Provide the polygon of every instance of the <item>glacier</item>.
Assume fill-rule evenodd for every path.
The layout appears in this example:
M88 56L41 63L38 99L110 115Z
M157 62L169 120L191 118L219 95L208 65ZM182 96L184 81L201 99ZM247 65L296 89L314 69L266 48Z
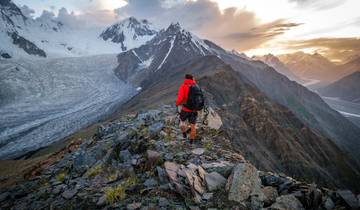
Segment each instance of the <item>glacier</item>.
M124 83L116 77L113 70L117 65L116 54L83 57L46 59L22 59L0 60L0 159L11 159L20 157L27 153L47 146L95 122L114 111L118 106L136 93L136 88Z

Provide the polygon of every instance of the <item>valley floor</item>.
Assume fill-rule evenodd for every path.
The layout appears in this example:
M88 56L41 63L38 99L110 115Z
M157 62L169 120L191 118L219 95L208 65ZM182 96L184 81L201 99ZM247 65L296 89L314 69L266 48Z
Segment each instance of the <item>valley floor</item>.
M325 102L332 108L336 110L347 118L360 128L360 104L358 103L354 103L342 100L337 98L327 97L322 97Z
M129 97L135 93L134 88L121 82L114 74L113 69L117 66L116 55L102 55L89 57L40 60L8 61L1 61L0 70L0 99L0 159L17 158L27 153L49 145L97 121L113 111Z

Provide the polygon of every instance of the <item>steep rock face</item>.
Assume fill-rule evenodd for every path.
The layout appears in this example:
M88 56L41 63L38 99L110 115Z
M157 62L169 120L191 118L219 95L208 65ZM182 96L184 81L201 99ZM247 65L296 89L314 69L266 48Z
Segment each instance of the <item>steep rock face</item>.
M356 72L343 78L325 87L319 89L320 94L324 96L331 97L335 97L348 101L356 102L356 103L360 102L360 72Z
M37 55L41 57L46 57L46 53L41 49L39 48L34 44L28 40L23 37L18 35L17 32L14 32L10 35L13 41L13 44L18 46L18 47L22 49L27 53L31 55Z
M313 180L325 185L332 183L338 186L342 182L349 186L356 185L355 177L360 175L358 166L350 159L344 157L345 155L334 143L305 126L294 114L284 107L275 104L255 89L249 86L243 81L237 78L236 74L224 71L198 80L201 84L211 95L214 101L220 109L219 113L223 120L225 129L235 145L244 156L263 169L281 171L295 177L302 178L306 180ZM337 177L348 177L340 181L336 179ZM347 169L342 168L345 164Z
M317 132L322 133L328 137L347 153L351 154L356 160L360 155L360 147L358 143L358 136L360 136L360 131L357 126L336 111L330 108L317 94L298 84L289 80L285 76L278 74L275 70L261 62L248 61L239 57L227 54L221 54L221 59L225 62L231 65L234 70L241 73L251 84L256 86L258 89L275 102L286 107L294 113L296 117L309 127L313 129Z
M170 68L184 63L195 58L206 55L213 54L212 50L205 42L189 32L185 30L178 24L172 24L165 30L161 30L158 35L141 47L122 53L118 55L119 66L115 70L116 74L122 79L138 84L143 83L142 86L151 83L151 81L158 78L154 77L154 73L158 74Z
M161 79L153 83L150 88L145 89L123 106L122 110L134 111L143 109L164 103L174 103L178 87L183 80L184 72L193 74L207 94L208 102L221 116L224 130L229 137L234 147L254 164L262 169L283 172L302 179L316 181L324 185L357 186L356 179L359 174L359 167L345 154L327 138L315 132L302 123L293 113L284 107L277 105L252 86L246 78L233 70L216 56L207 56L198 58L173 68L165 74L162 74Z

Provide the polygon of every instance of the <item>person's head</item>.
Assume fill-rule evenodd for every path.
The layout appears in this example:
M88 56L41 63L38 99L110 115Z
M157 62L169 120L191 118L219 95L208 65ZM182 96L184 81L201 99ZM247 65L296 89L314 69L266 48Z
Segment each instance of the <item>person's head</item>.
M185 79L188 79L193 80L193 76L190 74L186 74L185 77Z

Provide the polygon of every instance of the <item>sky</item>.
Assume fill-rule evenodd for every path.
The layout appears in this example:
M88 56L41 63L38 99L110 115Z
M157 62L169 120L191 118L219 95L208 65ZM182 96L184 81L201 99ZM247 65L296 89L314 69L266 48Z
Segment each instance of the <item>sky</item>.
M360 0L60 0L14 0L15 3L22 7L24 13L35 18L50 17L60 20L74 27L105 27L115 22L130 16L143 19L147 19L159 28L167 27L171 22L178 22L185 28L202 38L208 39L229 50L234 49L240 52L244 52L250 56L269 53L276 54L289 53L301 50L310 53L318 52L332 60L340 62L345 60L349 57L360 54L360 14L357 10L360 6Z

